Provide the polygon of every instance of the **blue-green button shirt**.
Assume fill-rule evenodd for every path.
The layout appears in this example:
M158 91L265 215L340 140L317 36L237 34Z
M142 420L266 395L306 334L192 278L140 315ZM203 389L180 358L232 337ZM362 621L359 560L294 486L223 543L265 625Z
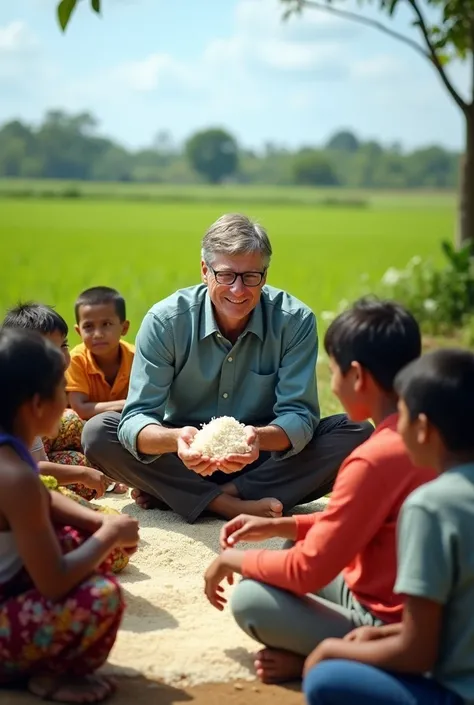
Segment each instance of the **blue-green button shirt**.
M318 345L315 315L307 306L282 290L266 286L246 328L233 345L222 336L216 323L206 285L197 285L179 291L154 305L146 315L138 332L128 396L118 430L120 441L132 454L149 463L157 456L144 456L137 451L137 435L149 424L190 425L197 427L215 417L226 415L233 416L245 424L260 426L271 424L281 426L291 441L290 450L275 457L285 457L300 452L312 438L320 418L315 370Z

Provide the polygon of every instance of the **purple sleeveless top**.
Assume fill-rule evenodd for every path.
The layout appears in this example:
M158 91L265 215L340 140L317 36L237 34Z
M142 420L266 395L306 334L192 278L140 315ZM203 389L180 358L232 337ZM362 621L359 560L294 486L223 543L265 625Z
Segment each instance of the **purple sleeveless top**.
M10 445L22 460L27 463L37 475L39 472L38 467L29 450L21 440L14 436L0 431L0 446L5 445Z

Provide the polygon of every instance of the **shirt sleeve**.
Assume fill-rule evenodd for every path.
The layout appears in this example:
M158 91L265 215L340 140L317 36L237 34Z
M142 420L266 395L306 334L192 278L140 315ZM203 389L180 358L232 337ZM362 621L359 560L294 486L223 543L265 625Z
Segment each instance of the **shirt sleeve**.
M118 428L118 437L123 446L138 459L149 464L159 456L145 455L140 453L137 448L137 437L144 428L151 424L162 425L166 404L174 374L174 347L172 331L153 313L149 312L145 317L137 335L135 353L131 371L128 395Z
M409 498L402 509L398 526L398 570L394 593L425 598L444 605L448 598L452 586L454 569L453 562L455 533L447 523L441 524L439 517L431 511L419 505L410 503Z
M315 515L313 526L308 529L305 537L288 550L255 550L246 552L243 564L243 575L298 594L313 593L330 583L366 546L377 534L393 508L393 495L387 487L383 475L366 460L355 458L344 464L339 471L328 506L322 513ZM304 521L301 528L302 537L309 522Z
M274 407L275 418L271 423L283 429L291 442L291 448L287 451L273 453L274 459L285 459L300 452L309 442L312 438L320 420L320 413L316 377L316 366L318 350L318 341L315 315L310 313L300 323L284 353L279 369L276 390L276 403Z
M34 440L32 445L30 449L30 452L34 459L37 463L41 461L46 461L48 460L43 443L42 438L38 436Z
M72 356L70 364L66 372L66 392L78 392L86 394L88 397L90 394L90 389L89 378L85 367L83 358L79 355Z

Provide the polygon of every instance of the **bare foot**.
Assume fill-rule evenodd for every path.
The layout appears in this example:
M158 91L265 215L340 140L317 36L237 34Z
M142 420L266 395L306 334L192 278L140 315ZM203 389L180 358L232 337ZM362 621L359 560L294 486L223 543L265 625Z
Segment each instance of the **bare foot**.
M281 517L283 512L283 506L281 502L274 498L265 498L260 500L240 500L240 512L246 514L262 517L277 518Z
M125 494L128 490L127 486L121 483L117 483L113 481L111 481L111 483L107 489L107 492L113 494L121 495Z
M257 653L254 664L256 669L257 676L263 683L272 684L286 682L300 679L302 676L305 659L304 657L288 651L266 648Z
M169 510L169 506L161 500L148 493L145 492L138 489L133 489L131 493L131 497L135 500L136 504L142 509L147 510L152 509Z
M70 704L80 703L97 703L101 702L111 695L115 689L113 681L101 676L96 675L76 676L67 675L55 676L40 676L32 677L28 683L28 688L29 692L44 700L59 702Z
M283 506L281 502L274 498L265 498L258 500L243 500L223 492L209 504L208 509L211 512L227 519L231 519L241 514L246 514L263 517L278 518L282 516L283 510Z

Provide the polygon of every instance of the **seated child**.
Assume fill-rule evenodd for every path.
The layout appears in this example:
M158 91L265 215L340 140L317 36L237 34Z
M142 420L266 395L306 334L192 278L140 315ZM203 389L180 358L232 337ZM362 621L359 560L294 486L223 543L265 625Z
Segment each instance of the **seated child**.
M67 390L71 407L84 420L106 411L122 411L127 397L135 346L120 339L129 331L129 322L126 318L126 307L124 298L114 289L100 286L89 289L81 293L75 304L76 331L84 341L71 351L71 363L67 372ZM120 495L128 489L120 483L113 483L109 489Z
M55 439L46 439L36 438L30 450L34 458L38 463L41 474L54 477L60 485L64 486L87 500L102 496L110 482L102 472L94 468L86 458L82 450L81 441L83 422L74 411L66 408L61 418L58 434ZM69 364L68 329L66 321L52 308L39 303L29 302L16 306L8 311L2 325L3 328L16 328L36 331L49 340L62 351L66 368Z
M29 451L35 437L46 435L55 436L60 418L66 403L63 356L53 343L33 331L4 329L0 333L0 387L2 391L0 414L0 682L4 685L25 681L29 691L40 698L68 703L103 701L113 690L112 682L94 673L106 660L114 643L124 609L121 591L116 578L109 571L109 552L118 547L133 553L139 540L137 521L126 515L108 517L85 508L56 492L48 492L38 476L37 467Z
M390 624L401 620L402 598L393 592L396 573L396 549L395 526L400 507L411 491L434 477L434 471L413 466L397 431L397 396L392 385L396 374L408 363L421 355L421 336L417 322L407 310L393 302L363 299L335 319L327 330L325 344L332 373L332 389L351 419L358 422L371 418L377 427L367 441L354 450L341 466L325 512L274 519L239 516L224 526L221 535L222 553L209 568L205 577L207 598L218 609L223 609L222 580L236 571L246 578L236 588L232 597L232 610L237 623L247 634L267 647L257 655L255 664L258 677L265 682L277 682L301 677L305 658L320 641L330 636L343 636L356 626ZM239 551L232 547L239 541L261 541L272 537L282 537L297 543L282 550Z
M438 478L414 491L406 500L400 514L398 530L398 569L395 592L405 599L402 623L376 629L364 628L353 631L344 640L330 639L322 642L308 658L305 667L304 691L309 705L463 705L474 704L474 558L473 541L474 519L474 437L472 429L474 414L474 355L467 351L446 349L429 353L409 366L398 375L395 385L400 395L398 429L414 464L434 467Z
M127 397L135 346L121 339L129 330L124 299L116 290L106 287L95 287L82 292L75 303L76 331L84 341L71 350L71 363L67 372L67 390L71 406L82 419L87 419L106 411L122 411Z

